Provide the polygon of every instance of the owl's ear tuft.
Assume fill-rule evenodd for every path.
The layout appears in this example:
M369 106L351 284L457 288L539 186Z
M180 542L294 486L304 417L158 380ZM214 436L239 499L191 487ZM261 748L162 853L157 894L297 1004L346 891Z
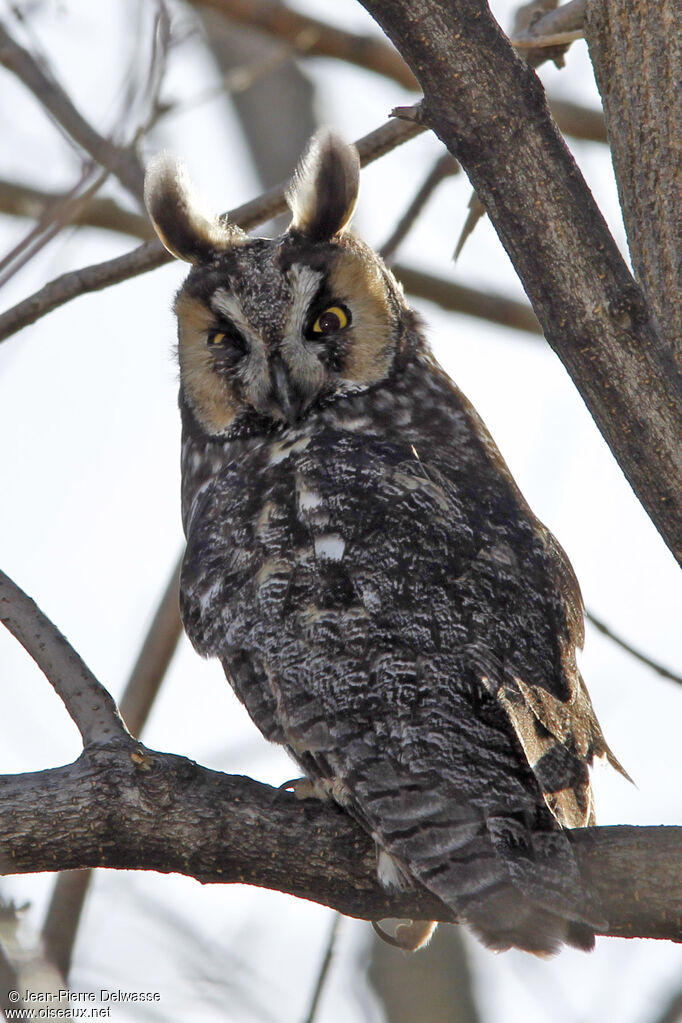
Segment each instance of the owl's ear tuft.
M337 135L324 128L312 138L298 166L287 194L287 200L293 216L290 229L299 232L314 241L325 241L342 232L348 226L356 204L358 194L360 161L356 148L347 144Z
M193 264L211 261L216 254L242 242L246 236L240 228L204 211L197 197L184 164L171 154L164 151L152 160L146 169L144 195L146 207L155 229L162 243L173 256Z

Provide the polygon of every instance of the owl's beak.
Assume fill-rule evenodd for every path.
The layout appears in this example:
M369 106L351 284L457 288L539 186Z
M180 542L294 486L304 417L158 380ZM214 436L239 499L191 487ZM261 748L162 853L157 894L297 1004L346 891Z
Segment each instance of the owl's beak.
M304 407L305 401L303 397L292 384L287 367L279 354L275 354L271 361L272 397L273 402L289 424L294 425L300 418Z

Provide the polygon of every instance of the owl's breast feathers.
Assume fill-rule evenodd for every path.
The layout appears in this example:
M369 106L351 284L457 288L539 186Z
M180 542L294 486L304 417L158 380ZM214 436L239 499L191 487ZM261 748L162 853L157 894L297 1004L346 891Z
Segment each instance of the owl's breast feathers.
M237 692L266 737L287 745L311 779L328 784L405 873L427 886L494 947L518 946L545 953L564 941L588 948L603 919L583 890L563 826L580 826L593 820L587 766L594 756L609 755L575 663L575 646L583 640L580 598L570 567L550 534L532 517L483 425L457 389L422 357L391 383L337 402L307 418L299 427L224 443L208 443L186 427L183 460L185 526L188 544L182 578L182 608L186 630L201 653L220 658Z

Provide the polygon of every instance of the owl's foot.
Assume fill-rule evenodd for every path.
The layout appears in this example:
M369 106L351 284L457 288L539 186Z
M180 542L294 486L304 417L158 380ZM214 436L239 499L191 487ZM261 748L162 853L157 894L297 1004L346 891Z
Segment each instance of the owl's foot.
M395 934L391 934L383 929L378 921L372 921L372 926L381 939L394 947L407 951L415 951L426 946L434 933L437 926L437 921L411 920L402 920L395 926Z

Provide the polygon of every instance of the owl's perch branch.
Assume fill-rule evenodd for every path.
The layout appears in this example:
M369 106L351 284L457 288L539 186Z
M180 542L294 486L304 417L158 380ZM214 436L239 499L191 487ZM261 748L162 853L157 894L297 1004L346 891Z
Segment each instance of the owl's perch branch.
M546 336L573 379L610 448L643 505L674 555L682 561L682 446L679 442L679 425L682 420L682 379L674 361L673 337L663 338L654 314L656 303L648 302L629 271L577 167L551 119L540 82L530 67L519 60L482 0L361 0L410 65L424 91L423 122L433 129L465 169L523 283ZM674 77L660 85L660 98L675 104Z
M299 801L289 793L240 777L223 775L178 756L148 750L129 736L111 698L50 621L6 576L0 574L0 619L34 657L60 695L83 735L85 750L76 763L47 771L0 777L0 873L8 874L101 867L183 873L205 883L246 883L277 890L334 907L344 914L369 919L396 916L451 920L452 914L426 891L387 893L377 883L374 843L342 810L314 799ZM585 883L597 892L610 923L608 934L682 940L682 828L620 828L586 829L569 833Z
M126 750L97 746L84 753L76 763L48 771L0 778L0 872L8 874L88 867L179 872L205 883L246 883L277 890L333 907L345 914L365 919L400 916L447 920L453 917L438 900L424 891L387 894L376 881L376 862L371 840L349 817L333 806L313 799L300 802L294 796L246 778L222 775L181 758L144 749L133 759ZM570 834L585 883L597 890L609 922L609 935L682 940L682 827L648 828L621 827L585 829Z

